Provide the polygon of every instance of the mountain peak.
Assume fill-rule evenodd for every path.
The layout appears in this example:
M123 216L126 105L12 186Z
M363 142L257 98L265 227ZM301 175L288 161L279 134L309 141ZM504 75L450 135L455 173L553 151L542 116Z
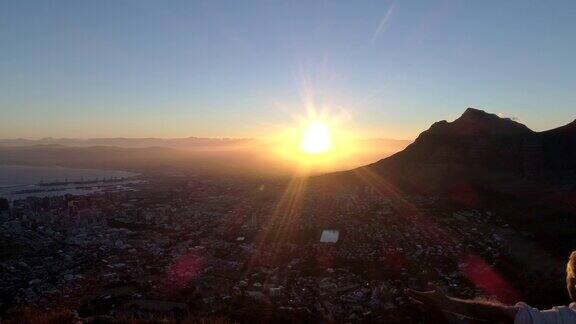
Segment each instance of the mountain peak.
M472 108L473 107L468 107L463 114L463 116L469 115L474 116L479 116L492 115L480 109Z
M470 120L511 120L508 118L502 118L495 114L489 113L479 109L469 107L465 111L457 120L465 119Z
M430 135L435 136L439 135L444 136L485 136L502 135L529 134L534 133L528 127L509 118L503 118L476 108L467 108L461 116L452 122L448 122L444 120L435 123L430 127L428 131L421 133L417 140Z
M479 109L471 108L467 108L463 114L460 117L450 124L452 130L460 134L478 135L483 134L508 134L529 133L533 132L528 127L509 118L502 118L495 114L489 113Z

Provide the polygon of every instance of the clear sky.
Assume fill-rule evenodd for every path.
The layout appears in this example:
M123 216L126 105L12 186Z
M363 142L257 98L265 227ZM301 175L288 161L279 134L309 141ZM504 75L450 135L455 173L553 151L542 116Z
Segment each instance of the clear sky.
M413 138L434 121L455 118L470 106L514 117L536 131L559 126L576 119L576 1L194 1L88 1L2 0L0 8L0 137L85 137L140 136L176 137L187 136L233 137L265 136L270 129L290 122L291 116L304 112L302 100L305 93L320 107L349 115L348 125L369 137Z

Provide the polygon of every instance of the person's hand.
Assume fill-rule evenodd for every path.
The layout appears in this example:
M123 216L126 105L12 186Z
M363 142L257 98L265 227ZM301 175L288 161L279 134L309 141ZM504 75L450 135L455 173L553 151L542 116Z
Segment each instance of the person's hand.
M441 290L441 289L434 285L429 285L430 290L424 291L420 291L408 288L404 291L411 301L419 305L430 307L435 307L442 308L448 299L448 298Z

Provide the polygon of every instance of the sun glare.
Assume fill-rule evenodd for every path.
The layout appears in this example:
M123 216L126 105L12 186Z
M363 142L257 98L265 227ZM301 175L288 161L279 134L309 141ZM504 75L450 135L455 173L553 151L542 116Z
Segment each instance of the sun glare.
M332 148L332 140L331 136L330 131L326 124L319 122L315 122L308 125L303 131L299 146L300 150L305 153L310 154L319 154L329 152Z
M274 151L284 164L290 167L299 176L306 176L310 174L351 168L356 165L350 164L351 158L356 152L355 137L348 129L349 125L345 125L348 115L342 112L335 115L330 113L329 108L319 111L311 105L306 110L306 114L302 116L297 115L291 116L294 122L288 125L283 125L270 140L270 144L274 147Z

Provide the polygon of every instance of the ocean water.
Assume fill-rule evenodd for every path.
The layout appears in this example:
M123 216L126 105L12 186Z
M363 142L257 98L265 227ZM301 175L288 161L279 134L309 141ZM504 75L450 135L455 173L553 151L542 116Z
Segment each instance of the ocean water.
M43 167L11 165L0 165L0 197L4 197L12 199L24 198L28 196L51 196L69 193L74 194L86 194L102 190L111 191L125 189L127 185L134 182L137 174L124 171L69 168L63 167ZM124 179L121 181L110 182L110 179Z
M123 171L107 170L81 169L61 167L45 167L29 166L7 165L0 165L0 187L26 185L33 184L66 181L86 181L99 179L120 178L124 178L134 176L134 173Z

